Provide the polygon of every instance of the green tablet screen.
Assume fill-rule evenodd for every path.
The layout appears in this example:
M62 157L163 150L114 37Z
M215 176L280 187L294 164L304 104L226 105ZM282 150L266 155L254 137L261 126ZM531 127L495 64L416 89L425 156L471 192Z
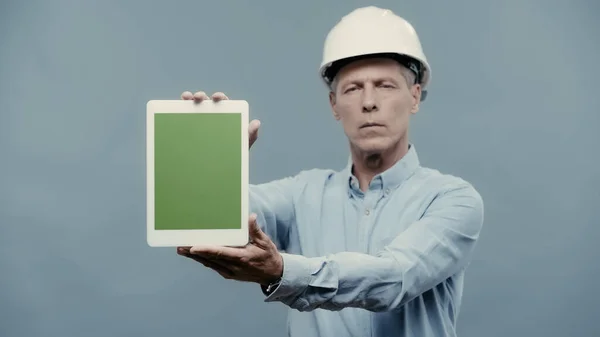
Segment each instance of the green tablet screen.
M155 202L155 230L225 229L241 229L242 157L242 141L241 129L242 115L237 113L156 113L154 118Z

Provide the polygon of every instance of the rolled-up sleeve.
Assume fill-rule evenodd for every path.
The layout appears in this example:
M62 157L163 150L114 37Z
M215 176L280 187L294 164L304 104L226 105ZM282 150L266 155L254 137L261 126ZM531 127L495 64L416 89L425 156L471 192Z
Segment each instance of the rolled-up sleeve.
M343 252L321 257L307 257L283 253L284 266L283 277L278 287L268 295L265 301L278 301L300 311L310 311L315 309L338 310L348 307L362 308L371 311L388 311L396 309L440 283L467 266L481 231L484 217L483 202L479 193L470 184L465 184L440 194L432 201L424 215L391 241L388 245L374 255L352 252Z

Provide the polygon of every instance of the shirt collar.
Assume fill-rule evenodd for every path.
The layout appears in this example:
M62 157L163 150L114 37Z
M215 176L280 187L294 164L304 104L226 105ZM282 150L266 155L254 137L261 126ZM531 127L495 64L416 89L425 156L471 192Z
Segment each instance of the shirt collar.
M389 169L375 176L371 182L370 189L380 189L387 193L389 193L400 185L413 174L416 169L421 165L414 145L409 143L409 148L407 153ZM350 157L345 172L347 177L349 191L352 195L354 193L363 194L359 187L358 180L352 173L353 163L351 155Z

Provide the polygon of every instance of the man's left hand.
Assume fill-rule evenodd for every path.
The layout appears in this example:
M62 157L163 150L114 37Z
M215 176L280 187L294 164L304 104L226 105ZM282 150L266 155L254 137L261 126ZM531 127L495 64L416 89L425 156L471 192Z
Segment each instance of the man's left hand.
M213 246L206 245L189 247L178 247L177 252L178 254L192 259L214 270L224 278L247 282L254 282L263 285L267 285L277 280L282 276L283 270L283 262L282 257L277 248L270 238L261 230L256 221L256 215L252 214L249 219L249 235L250 241L246 246L239 248L235 247Z

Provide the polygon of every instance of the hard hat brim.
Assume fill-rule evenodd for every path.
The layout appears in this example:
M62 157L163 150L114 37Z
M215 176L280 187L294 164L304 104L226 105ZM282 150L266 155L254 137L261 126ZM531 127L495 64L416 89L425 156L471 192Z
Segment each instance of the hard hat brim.
M422 62L422 61L408 55L395 53L372 53L370 54L359 55L336 60L328 65L324 65L321 70L321 75L327 83L331 83L340 70L349 64L360 60L378 58L386 58L393 59L414 72L417 77L417 82L422 83L425 78L426 72L428 72L427 65Z
M428 64L409 55L396 53L375 53L353 56L337 60L328 64L322 66L321 71L321 76L328 86L330 85L340 70L351 63L362 60L377 58L388 58L398 62L415 73L416 77L416 83L422 84L423 88L428 84L430 75L429 72ZM423 89L422 94L421 101L424 101L427 95L427 91Z

